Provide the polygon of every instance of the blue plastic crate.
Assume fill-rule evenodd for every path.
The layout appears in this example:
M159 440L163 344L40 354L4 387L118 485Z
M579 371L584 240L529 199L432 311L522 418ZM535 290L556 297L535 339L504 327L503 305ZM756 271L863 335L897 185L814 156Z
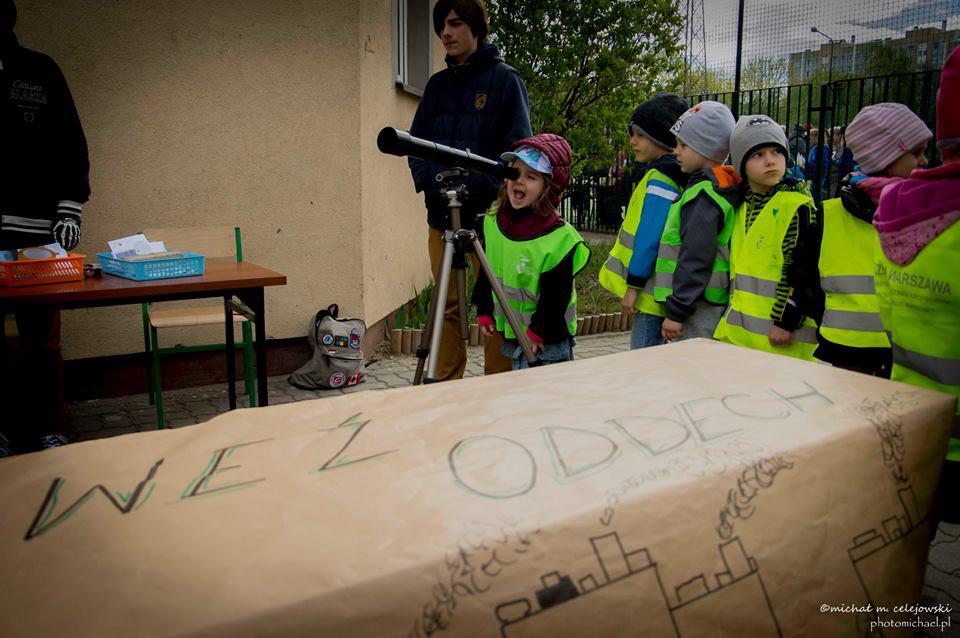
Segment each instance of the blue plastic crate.
M178 257L143 261L128 261L113 257L111 253L99 253L98 258L104 272L136 281L147 281L161 279L202 275L204 271L204 256L194 253L184 252L182 257Z

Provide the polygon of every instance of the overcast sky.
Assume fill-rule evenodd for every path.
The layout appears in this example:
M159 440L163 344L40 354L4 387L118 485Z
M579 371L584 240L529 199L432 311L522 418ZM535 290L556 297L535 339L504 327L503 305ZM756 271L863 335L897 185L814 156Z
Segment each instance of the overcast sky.
M744 60L760 57L787 56L792 52L818 48L827 39L809 30L814 25L833 38L849 40L855 34L857 43L879 39L900 37L915 26L940 28L942 20L947 20L947 29L960 29L960 0L745 0L744 45ZM708 67L732 70L735 65L738 0L704 0Z

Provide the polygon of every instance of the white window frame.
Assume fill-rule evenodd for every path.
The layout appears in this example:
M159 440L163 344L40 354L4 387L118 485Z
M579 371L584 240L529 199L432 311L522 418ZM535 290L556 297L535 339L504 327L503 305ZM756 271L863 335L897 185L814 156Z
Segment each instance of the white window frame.
M428 0L418 0L427 5L425 31L425 35L428 40L426 48L426 76L423 80L423 86L418 86L417 80L410 77L409 62L409 38L407 0L392 0L392 50L393 78L395 86L418 97L422 97L424 89L433 69L432 60L433 34L432 13L432 2Z

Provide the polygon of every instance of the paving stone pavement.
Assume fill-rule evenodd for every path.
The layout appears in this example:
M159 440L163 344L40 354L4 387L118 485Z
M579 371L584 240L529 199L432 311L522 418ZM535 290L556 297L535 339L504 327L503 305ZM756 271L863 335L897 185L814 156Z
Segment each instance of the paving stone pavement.
M148 395L143 394L70 403L67 408L69 425L78 441L83 441L157 429L154 408L149 404ZM344 389L308 391L296 388L288 383L286 375L268 378L269 401L271 405L335 396L347 393L404 387L412 384L417 362L416 356L404 355L377 360L367 365L367 379L360 385ZM183 427L206 421L219 414L226 412L228 407L227 386L221 384L164 392L165 423L169 427ZM574 353L576 358L589 358L629 350L629 332L620 332L578 337ZM469 347L465 377L480 376L483 370L483 348ZM237 384L238 406L249 407L248 397L243 392L242 382Z

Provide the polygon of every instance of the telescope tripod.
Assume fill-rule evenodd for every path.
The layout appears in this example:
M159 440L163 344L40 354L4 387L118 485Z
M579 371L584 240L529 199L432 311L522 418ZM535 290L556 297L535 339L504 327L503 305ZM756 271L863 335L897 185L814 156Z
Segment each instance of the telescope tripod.
M453 168L439 172L438 176L450 213L451 229L444 232L444 246L439 270L435 275L435 284L422 341L416 352L418 359L413 385L436 382L438 358L443 328L445 307L452 275L454 275L458 298L461 341L469 338L466 292L466 253L472 250L475 254L482 270L490 283L494 295L517 339L526 359L531 367L540 365L533 353L520 317L508 302L501 284L495 276L483 250L476 231L462 228L460 215L461 201L466 193L466 187L453 181L468 175L462 168ZM428 357L427 373L425 379L423 373Z

